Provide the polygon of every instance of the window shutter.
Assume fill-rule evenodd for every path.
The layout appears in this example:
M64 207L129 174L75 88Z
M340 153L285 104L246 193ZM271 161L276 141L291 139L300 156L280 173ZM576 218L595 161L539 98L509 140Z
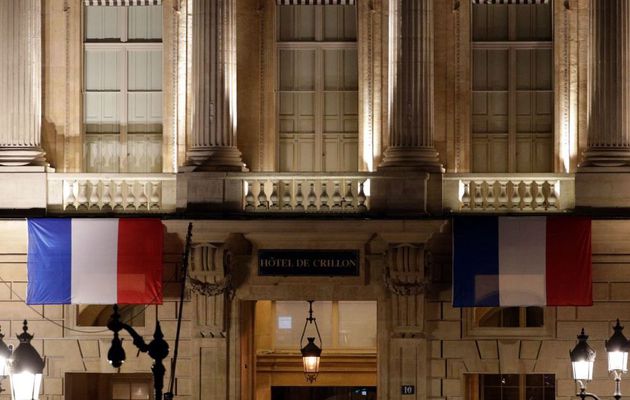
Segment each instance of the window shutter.
M85 6L158 6L162 4L162 0L83 0Z
M356 0L276 0L278 5L355 5Z
M472 0L472 4L514 4L519 5L540 4L548 4L551 0Z

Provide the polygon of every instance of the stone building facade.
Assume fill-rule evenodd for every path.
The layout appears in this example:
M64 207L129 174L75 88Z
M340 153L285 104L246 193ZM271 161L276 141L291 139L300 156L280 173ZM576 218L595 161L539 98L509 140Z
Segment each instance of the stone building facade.
M164 305L128 309L127 317L148 338L158 319L172 350L178 316L181 259L188 223L193 223L190 277L217 285L229 278L234 292L212 296L191 285L186 290L175 392L178 399L275 400L283 398L275 388L329 387L376 388L378 399L572 398L576 391L568 355L582 326L599 355L591 390L603 395L614 391L604 360L604 344L616 319L630 322L630 219L630 107L630 4L625 0L341 0L342 5L304 5L301 0L0 0L0 113L0 328L12 345L25 317L34 336L33 345L47 358L41 398L52 400L149 398L151 360L143 353L135 359L131 339L123 342L129 358L118 374L106 361L112 335L104 326L110 308L98 306L26 306L27 218L38 216L84 218L152 216L164 220ZM467 215L582 215L592 216L593 306L495 309L452 308L452 217ZM260 250L358 250L359 274L351 277L261 276L257 270ZM322 319L330 318L320 374L314 384L305 383L297 344L279 334L281 310L289 316L305 300L315 300ZM401 386L413 386L413 393L402 394Z

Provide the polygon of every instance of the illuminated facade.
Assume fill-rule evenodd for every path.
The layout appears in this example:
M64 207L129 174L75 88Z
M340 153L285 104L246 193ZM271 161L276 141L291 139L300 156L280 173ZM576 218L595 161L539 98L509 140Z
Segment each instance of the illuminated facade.
M192 285L186 299L175 395L182 399L278 400L304 396L303 386L329 388L328 396L342 396L335 388L352 387L361 398L398 399L567 399L576 394L568 355L582 326L600 354L616 318L630 322L630 221L626 218L630 202L630 6L626 0L531 0L527 1L433 0L339 0L343 5L305 5L299 0L0 0L0 139L0 327L12 339L28 317L34 345L48 359L41 391L44 399L149 399L150 359L131 357L117 375L105 360L112 333L103 330L111 309L92 305L27 307L23 302L26 285L26 216L90 217L155 216L166 226L164 306L123 310L123 317L148 336L159 318L167 340L173 344L177 316L178 268L188 221L194 223L191 277L219 285L229 276L235 291L230 295L208 293L202 284ZM592 214L593 307L452 308L451 304L451 217L468 214ZM312 277L265 275L258 270L261 250L357 252L358 270L356 275ZM315 300L314 311L324 332L321 370L314 385L305 383L298 338L307 310L307 300ZM613 393L603 362L595 368L594 392ZM354 265L337 259L315 265Z

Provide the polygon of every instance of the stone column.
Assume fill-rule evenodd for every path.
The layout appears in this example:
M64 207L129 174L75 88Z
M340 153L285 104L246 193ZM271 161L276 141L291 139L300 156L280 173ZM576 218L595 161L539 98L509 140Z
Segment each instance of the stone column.
M0 71L0 165L7 166L42 165L44 161L44 153L41 147L41 78L42 74L41 63L41 0L0 0Z
M188 141L187 164L196 170L217 171L243 170L244 165L236 145L236 113L237 109L236 94L236 23L235 0L193 0L193 23L192 86L193 94L192 117L192 130Z
M389 56L390 82L390 123L389 146L385 152L381 168L412 168L432 172L443 172L433 141L434 125L434 61L433 0L391 0L390 5L390 52Z
M588 116L588 147L580 167L630 167L630 161L630 2L626 0L591 0L590 5L590 42Z

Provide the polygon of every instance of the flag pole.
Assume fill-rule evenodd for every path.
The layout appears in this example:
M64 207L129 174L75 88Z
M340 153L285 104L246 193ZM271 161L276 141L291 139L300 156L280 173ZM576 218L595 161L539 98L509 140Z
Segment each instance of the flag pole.
M180 293L180 300L179 304L177 324L175 344L173 353L173 357L171 361L171 376L169 386L169 391L164 394L164 400L172 400L174 396L173 392L175 379L179 343L182 320L183 307L185 294L185 290L188 273L189 256L191 247L192 231L193 224L190 221L188 227L184 251L182 258L182 275Z

